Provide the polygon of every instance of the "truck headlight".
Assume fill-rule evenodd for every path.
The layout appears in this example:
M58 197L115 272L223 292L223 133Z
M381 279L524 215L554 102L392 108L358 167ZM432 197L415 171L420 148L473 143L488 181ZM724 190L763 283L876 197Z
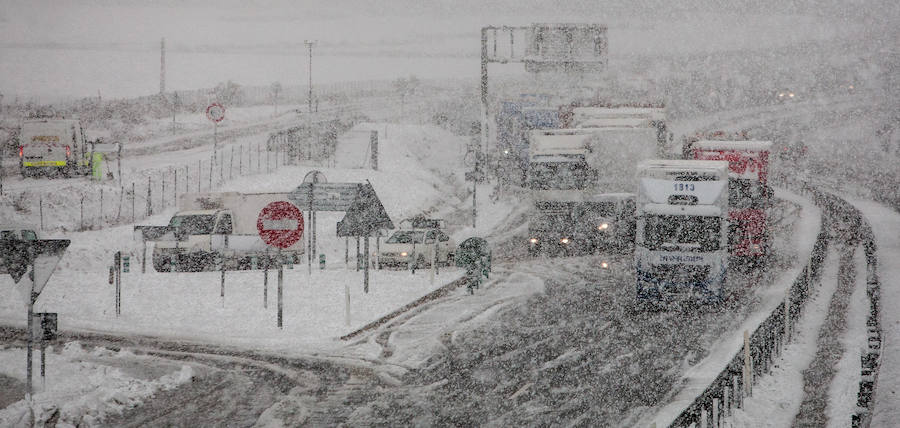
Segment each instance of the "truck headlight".
M607 223L603 223L599 225L598 225L597 229L601 231L605 230L609 228L609 224Z
M402 257L407 257L408 255L408 253L406 252L401 252L400 255Z
M564 244L568 244L570 242L569 238L565 237L560 240L560 243Z
M536 238L531 238L530 237L529 242L533 245L538 243L538 239Z

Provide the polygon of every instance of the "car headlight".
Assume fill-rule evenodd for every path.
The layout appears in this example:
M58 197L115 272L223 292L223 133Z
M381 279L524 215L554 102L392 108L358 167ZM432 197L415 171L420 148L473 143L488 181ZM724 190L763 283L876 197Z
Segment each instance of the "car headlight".
M598 225L597 229L603 231L601 230L605 230L609 228L609 224L607 223L603 223L599 225Z
M564 244L568 244L570 242L569 238L565 237L567 238L562 238L560 241L560 243Z
M408 253L406 252L401 252L400 255L402 257L407 257L408 255Z
M536 244L538 243L538 239L536 238L530 238L529 241L531 244Z
M600 267L604 269L610 268L609 267L609 263L605 261L603 261L600 263Z

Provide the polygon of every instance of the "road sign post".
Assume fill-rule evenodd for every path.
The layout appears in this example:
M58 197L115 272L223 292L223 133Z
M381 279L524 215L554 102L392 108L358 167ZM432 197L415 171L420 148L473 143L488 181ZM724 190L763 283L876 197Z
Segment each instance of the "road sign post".
M41 240L29 241L13 239L0 239L0 267L5 272L11 275L26 301L27 311L27 328L26 399L31 410L32 390L32 361L34 314L33 308L34 304L56 267L70 243L70 240ZM33 414L30 414L30 421L33 421Z
M206 111L206 115L209 120L213 122L214 126L214 153L217 149L217 127L218 123L224 119L225 115L225 108L221 104L217 103L212 103L207 107Z
M277 317L278 328L283 328L283 266L281 254L281 250L289 247L301 239L304 229L303 213L292 203L285 201L277 201L270 203L263 208L258 216L257 227L260 236L267 245L278 248L277 260L279 265L277 287L278 310ZM270 260L265 260L266 266L270 265Z

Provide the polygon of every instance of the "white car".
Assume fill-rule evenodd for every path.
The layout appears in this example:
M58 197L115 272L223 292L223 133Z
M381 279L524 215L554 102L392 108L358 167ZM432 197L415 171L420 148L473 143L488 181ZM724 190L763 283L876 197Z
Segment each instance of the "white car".
M451 265L455 257L456 245L452 238L439 229L402 229L397 231L381 245L380 253L377 257L377 268L381 269L385 266L403 266L407 268L424 268L431 265L435 258L435 249L437 253L437 264Z

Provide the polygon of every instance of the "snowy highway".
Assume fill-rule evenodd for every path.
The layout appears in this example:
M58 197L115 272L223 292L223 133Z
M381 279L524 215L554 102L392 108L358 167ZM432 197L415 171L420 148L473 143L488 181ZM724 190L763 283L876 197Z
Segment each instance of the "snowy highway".
M215 129L202 110L179 111L176 122L165 94L129 99L88 98L51 104L0 95L2 129L15 129L29 114L82 114L88 135L125 139L121 172L114 161L103 163L102 178L22 178L8 167L21 158L1 149L0 225L31 225L42 238L72 240L33 310L58 314L60 336L46 344L46 379L35 372L33 401L25 400L26 291L4 273L0 280L0 426L42 426L250 426L257 427L320 426L768 426L891 427L900 419L900 287L900 133L896 5L874 0L848 12L843 5L749 5L716 12L723 5L623 5L608 10L503 1L471 15L425 5L381 9L311 6L320 42L292 30L290 41L273 42L283 19L298 27L293 5L264 12L253 6L224 5L209 23L249 20L262 26L223 45L172 43L175 59L233 54L233 62L259 61L256 42L280 64L282 48L315 62L315 75L358 76L355 84L336 82L315 95L317 112L310 113L314 88L290 82L280 98L273 86L226 85L245 92L228 106L226 120ZM529 256L530 221L541 195L505 174L502 149L483 160L487 181L472 185L474 154L483 143L499 149L502 102L549 93L561 123L566 104L583 97L599 106L620 101L664 102L667 118L658 157L682 157L682 140L721 130L773 142L765 209L772 254L756 267L728 265L724 302L707 304L690 299L655 306L637 298L633 249L567 257ZM152 265L153 242L144 246L135 235L135 225L168 225L180 195L197 192L289 193L316 171L329 183L369 183L394 224L417 215L444 220L443 232L456 244L474 236L486 239L492 250L492 271L478 289L467 291L467 269L450 262L440 268L361 269L360 240L337 236L343 211L318 211L314 254L279 271L260 270L157 272ZM486 15L495 23L605 20L609 33L608 63L599 74L518 73L502 60L483 70L485 113L478 107L477 36ZM67 51L52 38L24 45L20 21L3 17L0 28L20 28L0 51ZM369 13L384 17L364 24L391 29L374 37L360 24L362 43L342 27ZM446 63L442 71L418 77L399 65L417 58ZM117 296L110 271L116 251L130 257ZM285 145L267 144L274 133L292 128L297 132ZM773 347L750 345L750 336L772 338ZM375 258L391 231L367 247ZM349 56L374 66L338 67ZM311 216L299 224L305 240L311 235ZM219 97L213 89L193 89L200 98ZM394 80L370 80L394 66ZM21 75L0 84L28 85ZM797 309L794 325L770 323L790 318ZM159 54L153 42L153 80ZM479 135L479 122L486 117L487 133ZM115 48L137 55L127 42ZM469 74L446 78L456 68Z

